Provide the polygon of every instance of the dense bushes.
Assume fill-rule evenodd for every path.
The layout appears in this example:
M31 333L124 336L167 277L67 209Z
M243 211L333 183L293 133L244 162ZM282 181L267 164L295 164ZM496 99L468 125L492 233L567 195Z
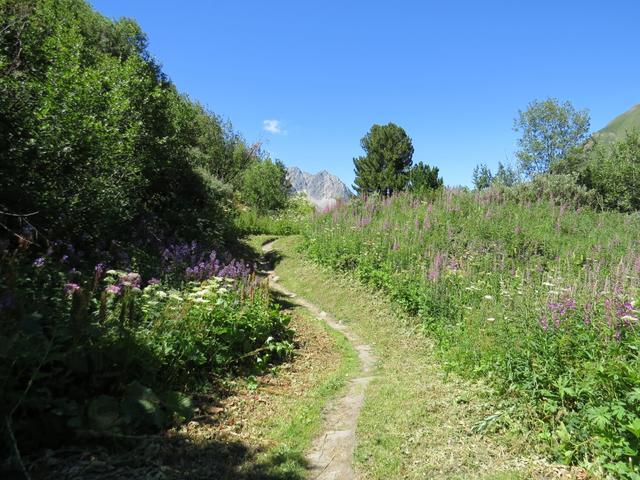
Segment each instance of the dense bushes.
M204 239L222 241L230 232L229 199L222 195L211 195L211 186L203 179L202 170L229 183L250 160L252 154L228 125L179 94L147 53L145 37L136 24L129 20L111 21L94 12L82 0L48 0L36 3L11 0L0 5L2 24L0 39L0 174L0 209L14 213L38 212L35 222L51 238L64 238L77 244L100 242L107 245L113 239L144 243L156 238Z
M638 256L640 221L637 216L573 208L562 202L541 200L507 198L497 190L472 193L450 190L431 202L404 195L380 199L359 200L316 218L305 233L306 252L320 263L350 272L368 284L380 288L403 307L420 318L426 332L438 339L445 362L452 368L471 376L481 375L491 380L505 398L514 401L522 418L547 441L562 461L584 464L594 471L604 468L615 477L637 478L640 442L640 374L637 300L640 283L640 260ZM495 418L509 418L505 410L500 410Z
M638 211L640 207L640 132L628 132L624 139L610 145L600 144L587 153L587 160L579 170L581 183L598 193L602 199L603 207L627 212Z
M118 433L162 427L190 414L188 393L206 385L215 377L263 368L291 350L287 317L276 308L245 263L212 253L210 248L228 246L235 238L235 201L244 174L250 166L265 161L257 146L248 147L231 126L176 91L146 50L146 38L135 23L125 19L114 22L96 14L83 0L0 1L0 329L0 401L2 456L8 453L19 466L19 448L24 452L40 446L57 446L88 430Z
M260 213L254 209L248 208L241 209L235 221L236 228L243 234L248 235L253 234L286 235L297 234L301 233L304 225L315 211L314 205L310 203L304 195L298 195L289 198L284 208L278 211L269 213Z
M244 370L260 370L291 352L291 332L287 327L288 320L270 300L268 293L245 264L234 260L223 261L213 252L204 256L195 244L173 246L164 252L158 277L144 281L136 271L111 270L102 262L90 270L77 270L78 252L66 245L38 258L29 266L23 257L31 258L28 251L4 252L2 257L0 347L0 408L9 427L23 451L43 446L55 446L74 439L74 433L90 430L117 432L164 427L176 417L183 418L190 415L189 392L208 386L217 377Z
M481 196L485 196L502 199L514 202L528 202L533 203L543 200L549 201L557 205L569 205L576 208L583 207L599 208L601 204L601 196L595 191L581 184L577 174L547 174L536 175L530 182L515 183L511 186L506 186L496 183L489 189L481 192Z

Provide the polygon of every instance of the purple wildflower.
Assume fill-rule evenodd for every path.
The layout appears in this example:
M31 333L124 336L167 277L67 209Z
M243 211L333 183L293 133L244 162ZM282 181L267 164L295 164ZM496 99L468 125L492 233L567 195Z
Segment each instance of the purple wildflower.
M543 330L546 331L548 330L549 326L548 320L547 320L546 316L542 316L539 320L540 325Z
M44 257L39 257L33 262L33 266L37 268L41 268L44 267L46 261Z
M141 282L141 276L137 273L131 272L121 276L120 279L121 285L134 288L140 288Z
M119 285L109 285L105 288L105 292L109 294L113 294L116 295L120 294L122 287Z
M160 279L154 277L148 280L148 285L157 285L161 283Z
M69 256L65 254L65 255L62 256L60 260L61 263L67 263L69 259Z
M99 277L103 274L106 269L106 267L105 263L101 262L96 265L94 270L96 275Z
M438 252L434 258L429 270L428 275L428 279L431 281L436 281L440 276L442 268L445 264L447 255L443 253Z
M72 294L76 291L80 290L81 287L78 284L74 283L66 283L64 287L64 292L67 296Z

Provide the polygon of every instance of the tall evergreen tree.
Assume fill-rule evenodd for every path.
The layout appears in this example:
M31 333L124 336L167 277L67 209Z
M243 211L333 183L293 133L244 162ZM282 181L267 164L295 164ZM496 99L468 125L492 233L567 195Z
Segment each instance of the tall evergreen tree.
M432 167L422 162L419 162L412 167L409 174L409 187L411 191L417 194L424 194L442 187L443 185L443 179L439 175L439 169L436 167Z
M374 124L369 131L361 140L361 146L367 155L354 158L355 173L354 188L357 193L379 193L385 195L390 195L394 192L402 190L407 186L409 172L412 165L412 158L414 151L411 139L402 128L392 123L385 125Z

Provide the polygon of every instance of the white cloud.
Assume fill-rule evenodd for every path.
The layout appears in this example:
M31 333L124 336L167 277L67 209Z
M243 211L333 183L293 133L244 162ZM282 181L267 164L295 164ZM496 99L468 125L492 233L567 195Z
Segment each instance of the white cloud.
M282 128L282 123L278 120L273 119L263 120L263 129L268 132L275 134L281 134L286 135L287 131Z

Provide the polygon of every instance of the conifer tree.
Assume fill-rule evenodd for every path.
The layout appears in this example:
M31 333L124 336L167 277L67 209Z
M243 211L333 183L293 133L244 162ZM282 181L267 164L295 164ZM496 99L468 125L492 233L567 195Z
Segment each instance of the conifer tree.
M369 193L379 193L383 195L390 195L397 191L401 191L406 187L411 166L414 150L411 139L402 128L392 123L385 125L374 124L369 131L361 140L361 145L366 155L354 158L355 174L354 188L358 194Z

